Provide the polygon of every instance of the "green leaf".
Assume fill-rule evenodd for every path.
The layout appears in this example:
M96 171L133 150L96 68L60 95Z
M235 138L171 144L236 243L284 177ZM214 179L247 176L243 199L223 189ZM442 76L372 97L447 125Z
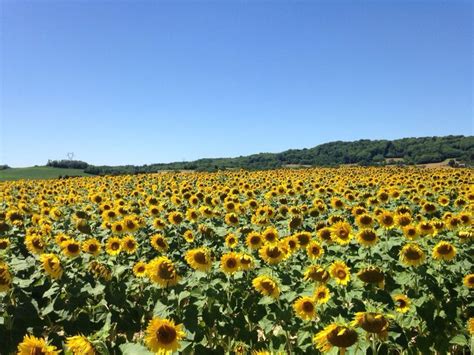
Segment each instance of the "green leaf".
M462 346L466 346L468 345L468 341L467 338L463 335L461 334L459 334L455 336L450 340L450 344L453 344Z
M153 311L153 315L156 316L164 317L168 316L169 313L167 309L168 307L160 301L158 299L157 302L155 304Z
M262 297L259 301L258 304L262 305L271 304L275 302L276 301L272 298L267 296Z
M142 345L134 343L126 343L119 346L119 347L123 355L153 355L153 353L151 352L146 348Z

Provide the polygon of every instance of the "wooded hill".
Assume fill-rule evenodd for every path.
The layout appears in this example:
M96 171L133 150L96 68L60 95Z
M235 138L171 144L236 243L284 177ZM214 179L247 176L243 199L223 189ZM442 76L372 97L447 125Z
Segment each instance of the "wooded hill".
M58 161L50 161L48 166L61 167L83 168L86 173L97 175L105 174L142 173L166 170L186 170L213 171L221 169L267 169L283 167L290 165L303 166L335 166L343 164L372 165L381 165L392 163L409 165L441 162L448 159L469 165L474 165L474 136L445 136L441 137L406 138L395 140L361 140L350 142L337 141L323 144L307 149L293 149L278 153L262 153L232 158L207 158L189 162L162 163L138 166L131 165L117 166L96 166L90 165L84 166L84 162Z

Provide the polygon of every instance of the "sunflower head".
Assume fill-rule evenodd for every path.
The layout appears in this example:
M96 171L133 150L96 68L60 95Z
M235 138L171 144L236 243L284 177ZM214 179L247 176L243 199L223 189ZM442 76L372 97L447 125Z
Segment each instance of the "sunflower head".
M173 263L166 257L162 256L154 259L148 263L147 268L147 272L148 276L153 282L158 284L163 287L167 287L176 285L180 279L178 275L175 267Z
M153 318L148 325L145 334L145 341L149 349L157 353L165 351L177 351L180 347L180 340L186 336L181 324L176 325L173 320L157 318Z
M400 254L400 258L402 263L408 266L416 266L422 265L425 259L425 254L421 248L416 244L415 243L411 243L406 245L401 249Z
M275 245L267 244L260 248L259 253L260 257L267 263L271 265L277 264L283 260L286 256L285 250L279 245Z
M463 283L466 287L471 289L474 288L474 274L472 273L467 275L463 278Z
M339 244L344 245L349 243L352 238L352 229L349 223L344 221L338 221L332 225L331 230L332 239L338 243Z
M314 292L314 298L318 304L323 304L328 302L330 298L330 293L329 288L324 285L321 285L317 287Z
M334 323L329 325L315 335L313 339L315 343L317 348L322 352L326 352L332 349L333 347L344 348L344 349L350 347L356 343L358 338L357 332L352 328L348 326Z
M405 313L409 311L411 302L409 298L406 296L402 294L397 294L393 296L393 300L395 305L395 310L400 313Z
M134 266L133 268L133 272L136 277L145 277L146 275L146 268L147 264L146 263L142 261L138 261Z
M66 341L66 347L75 355L94 355L97 353L96 352L93 346L89 340L85 336L81 335L75 335L77 336L68 337Z
M30 355L32 354L57 355L60 353L55 346L49 345L45 339L36 337L31 335L25 335L22 342L18 346L17 351L17 355Z
M275 280L274 280L270 277L266 275L262 275L257 277L253 279L252 284L255 289L263 295L265 296L269 296L273 298L278 298L280 293L280 290L278 285Z
M186 252L185 257L186 262L190 265L193 269L205 272L209 271L212 266L212 263L210 255L210 251L206 248L196 248L198 249L193 249Z
M311 265L305 270L304 275L304 279L307 280L311 280L317 282L323 283L327 282L330 277L330 274L322 267L318 265Z
M387 331L388 325L388 321L382 314L371 312L357 312L355 316L353 323L352 321L352 326L360 326L366 331L370 333L375 333L379 334Z
M343 261L336 261L330 266L329 271L330 275L335 279L336 283L343 286L347 285L350 279L350 270L347 266Z
M369 247L374 246L378 241L378 236L375 230L373 229L362 229L357 235L357 239L360 244L364 246Z
M313 319L316 315L316 311L315 300L313 297L304 296L297 299L293 304L293 308L297 316L303 320L309 320Z
M0 292L8 291L10 289L11 285L12 278L9 269L8 265L5 263L0 262Z
M433 248L432 255L434 259L439 260L449 261L453 259L456 255L456 248L451 243L444 241L440 241L440 242L436 244Z

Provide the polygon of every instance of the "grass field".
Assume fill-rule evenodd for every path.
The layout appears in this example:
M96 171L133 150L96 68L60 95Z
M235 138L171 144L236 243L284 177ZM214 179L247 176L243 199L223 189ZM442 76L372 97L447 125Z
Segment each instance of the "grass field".
M4 170L0 170L0 181L12 180L27 179L44 179L57 178L64 175L71 176L89 176L89 174L84 173L83 170L77 169L54 168L52 167L38 166L40 167L13 168L11 168Z

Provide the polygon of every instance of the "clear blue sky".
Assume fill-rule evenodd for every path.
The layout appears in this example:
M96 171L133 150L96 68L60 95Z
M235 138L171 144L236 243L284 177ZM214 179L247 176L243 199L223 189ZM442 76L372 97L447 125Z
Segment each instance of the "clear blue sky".
M66 158L66 152L74 152L76 158L95 164L138 164L190 160L205 157L224 157L308 147L335 140L377 139L454 134L473 135L473 76L472 35L473 8L471 2L441 1L317 1L309 2L281 1L150 2L142 1L24 1L2 0L1 5L1 44L0 162L15 166L42 165L49 159Z

